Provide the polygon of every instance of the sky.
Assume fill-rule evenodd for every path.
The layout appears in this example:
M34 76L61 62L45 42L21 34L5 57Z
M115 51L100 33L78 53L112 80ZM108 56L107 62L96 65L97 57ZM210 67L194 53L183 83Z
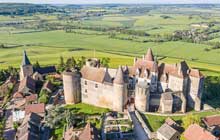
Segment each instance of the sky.
M220 5L220 0L0 0L0 3L12 2L17 3L32 3L49 4L102 4L107 3L105 4L116 3L120 3L127 4L125 3L132 4L139 4L143 3L150 4L192 4L209 3L219 3Z

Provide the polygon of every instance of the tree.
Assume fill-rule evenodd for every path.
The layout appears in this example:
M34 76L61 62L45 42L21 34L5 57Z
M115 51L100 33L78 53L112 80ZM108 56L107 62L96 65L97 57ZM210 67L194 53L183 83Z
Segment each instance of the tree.
M189 127L191 124L196 124L194 123L199 124L201 123L201 120L199 116L197 115L190 114L188 115L184 117L183 116L182 122L183 120L183 126L185 129Z
M106 57L103 57L105 58L102 58L100 62L103 67L109 67L110 58Z
M39 100L40 103L46 103L44 104L48 103L49 99L49 92L46 90L41 90L40 94L38 95L40 96L38 100Z
M61 55L60 57L59 70L62 71L66 68L65 67L64 59Z
M76 66L76 62L74 58L75 57L70 57L72 58L68 58L66 62L66 69L70 69L75 67Z
M33 67L36 68L40 68L40 65L38 61L36 61L34 65L33 63Z
M77 66L80 70L83 66L84 64L85 66L86 60L86 59L83 55L81 58L77 60Z

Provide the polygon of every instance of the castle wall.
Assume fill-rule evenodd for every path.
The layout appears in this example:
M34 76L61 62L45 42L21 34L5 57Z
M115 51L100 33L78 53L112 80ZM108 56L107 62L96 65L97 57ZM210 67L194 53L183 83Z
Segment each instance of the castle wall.
M118 85L114 85L110 83L100 83L93 81L88 80L81 78L81 85L82 91L81 89L82 97L82 102L96 106L107 108L117 111L123 111L123 106L126 104L127 100L127 91L125 87L125 86Z
M189 92L188 101L188 105L193 108L194 108L196 99L198 97L200 100L202 96L202 92L204 91L202 91L204 79L193 77L190 76L190 80L188 81L190 81Z
M168 88L174 91L183 91L184 83L184 79L182 78L177 77L172 75L169 76Z

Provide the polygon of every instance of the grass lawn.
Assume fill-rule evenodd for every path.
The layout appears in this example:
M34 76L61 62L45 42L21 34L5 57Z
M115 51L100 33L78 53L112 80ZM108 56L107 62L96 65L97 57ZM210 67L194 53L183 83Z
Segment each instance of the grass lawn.
M168 117L166 116L161 116L153 115L145 114L146 120L147 118L147 122L149 125L151 130L155 132L156 130L157 132L157 129L161 127L161 125L166 121L164 120ZM202 117L213 115L220 114L220 111L206 111L208 112L192 113L193 114L197 115L201 118L204 118ZM185 115L181 116L169 116L179 124L181 125L182 121L182 119Z
M78 111L76 112L80 114L82 113L88 115L101 115L101 114L109 112L109 109L99 107L95 107L95 106L82 103L77 103L79 104L71 105L66 105L65 108L68 109L75 109Z

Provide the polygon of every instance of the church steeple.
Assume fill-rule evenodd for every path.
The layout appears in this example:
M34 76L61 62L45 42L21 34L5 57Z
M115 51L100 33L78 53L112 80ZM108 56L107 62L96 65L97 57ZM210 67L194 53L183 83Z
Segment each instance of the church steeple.
M34 72L33 67L30 62L28 58L25 49L23 52L23 58L22 62L20 66L20 80L22 80L26 77L28 76L32 76Z
M23 66L27 65L31 65L31 64L25 50L23 52L23 59L21 65Z
M153 53L151 48L149 48L145 56L145 60L152 61L154 61L154 58Z

